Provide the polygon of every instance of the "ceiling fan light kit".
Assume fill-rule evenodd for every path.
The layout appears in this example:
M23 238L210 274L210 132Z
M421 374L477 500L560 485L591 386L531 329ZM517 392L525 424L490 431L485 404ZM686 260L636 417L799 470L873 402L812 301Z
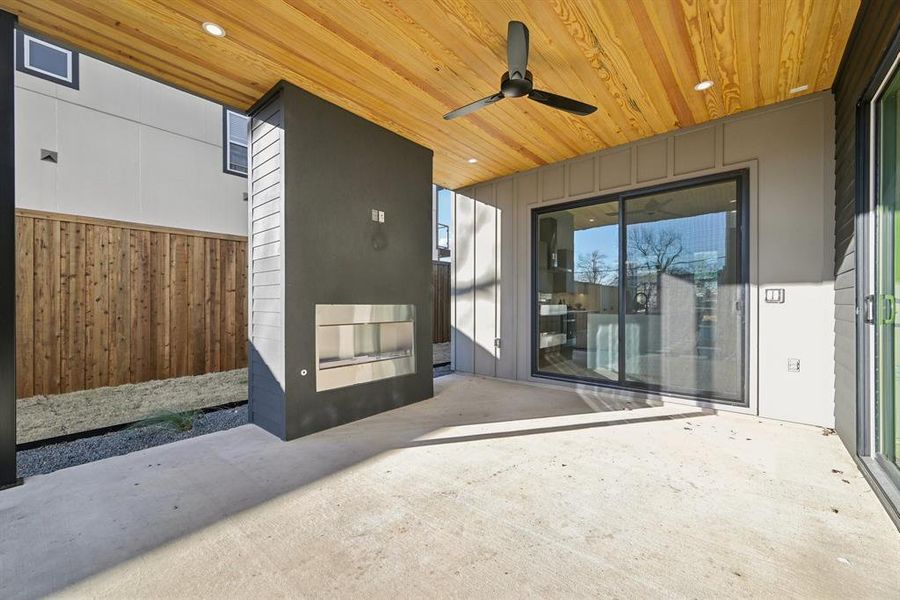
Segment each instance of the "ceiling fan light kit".
M527 27L522 22L510 21L508 27L507 49L508 71L502 75L499 92L463 106L444 115L444 119L448 120L463 116L507 98L527 97L528 99L575 115L586 116L596 111L596 107L576 100L534 88L532 73L528 71L529 35Z

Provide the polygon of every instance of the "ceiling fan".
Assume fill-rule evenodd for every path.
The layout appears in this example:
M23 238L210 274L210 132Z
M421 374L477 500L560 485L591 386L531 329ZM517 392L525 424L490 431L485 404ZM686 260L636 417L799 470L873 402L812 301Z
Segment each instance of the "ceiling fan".
M596 107L582 102L548 92L538 90L533 87L532 74L527 69L529 46L529 35L527 27L520 21L510 21L508 25L507 51L508 61L508 71L502 75L499 92L461 107L444 115L444 119L449 120L468 114L506 98L515 98L525 96L529 99L551 107L581 116L586 116L596 111Z

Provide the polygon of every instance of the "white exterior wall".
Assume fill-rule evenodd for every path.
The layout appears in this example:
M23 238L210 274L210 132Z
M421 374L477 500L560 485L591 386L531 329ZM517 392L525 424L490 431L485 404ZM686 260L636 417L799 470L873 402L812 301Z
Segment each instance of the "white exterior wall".
M79 53L80 89L76 90L17 71L15 75L16 127L16 203L22 208L221 233L247 235L246 178L223 172L222 130L222 106ZM58 164L39 160L41 148L58 151Z
M452 297L454 368L479 374L560 385L531 375L531 210L539 206L598 196L721 172L750 169L750 229L749 380L750 403L748 408L716 407L797 422L832 427L834 422L834 296L832 275L834 188L834 108L831 93L821 93L492 181L458 191L455 208L454 289ZM765 287L785 288L784 304L761 303ZM802 371L793 374L787 371L788 358L800 358ZM572 384L590 394L601 388L582 384ZM674 402L705 404L677 398L665 398ZM652 395L608 390L608 394ZM501 338L500 348L494 348L493 338Z

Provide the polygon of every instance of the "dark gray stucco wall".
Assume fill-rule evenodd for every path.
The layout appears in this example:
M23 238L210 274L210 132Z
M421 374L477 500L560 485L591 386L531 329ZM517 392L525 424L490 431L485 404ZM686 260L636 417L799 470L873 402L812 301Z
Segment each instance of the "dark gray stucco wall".
M291 439L433 396L432 364L432 318L431 205L432 151L412 142L290 84L281 83L284 112L284 242L285 320L285 439ZM414 304L416 311L416 374L322 392L315 390L315 304ZM371 221L371 209L385 211L385 224Z

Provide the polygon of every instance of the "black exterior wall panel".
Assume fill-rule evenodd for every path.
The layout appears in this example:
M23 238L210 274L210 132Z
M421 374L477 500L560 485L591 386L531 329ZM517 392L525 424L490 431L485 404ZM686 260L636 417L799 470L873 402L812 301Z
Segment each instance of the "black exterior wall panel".
M16 16L0 10L0 65L4 65L0 70L0 489L17 484L16 465L16 375L15 371L16 353L15 307L16 300L15 285L16 250L15 211L14 68L13 50Z
M282 240L284 256L284 439L292 439L431 397L433 393L432 358L432 220L431 207L432 151L387 130L292 85L283 82L277 86L284 111L284 215ZM414 304L416 373L317 393L315 377L316 304ZM371 220L371 209L385 211L385 223L377 223Z

